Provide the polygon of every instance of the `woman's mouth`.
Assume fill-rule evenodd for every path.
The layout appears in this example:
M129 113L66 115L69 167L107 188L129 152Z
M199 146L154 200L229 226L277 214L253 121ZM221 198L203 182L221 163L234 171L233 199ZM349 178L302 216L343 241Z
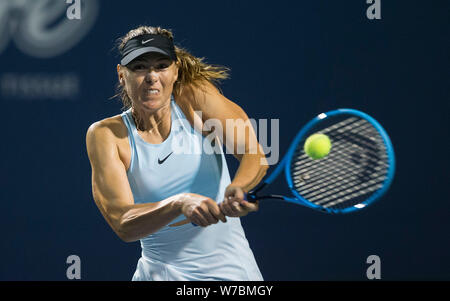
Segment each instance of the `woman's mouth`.
M157 89L147 89L146 92L147 94L152 95L157 95L161 92Z

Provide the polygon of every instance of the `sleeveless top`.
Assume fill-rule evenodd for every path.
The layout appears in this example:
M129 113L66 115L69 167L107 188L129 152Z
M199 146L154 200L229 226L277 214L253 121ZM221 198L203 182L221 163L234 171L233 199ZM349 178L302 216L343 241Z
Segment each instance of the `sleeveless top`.
M138 133L130 109L120 114L128 130L128 137L131 150L131 160L127 175L135 203L157 202L180 193L194 193L209 197L219 203L223 201L225 189L231 181L225 157L220 144L196 132L171 96L171 130L166 140L159 144L147 143ZM182 281L197 280L263 280L250 248L239 219L227 217L227 223L219 222L204 228L194 226L190 223L176 227L165 226L156 232L141 239L142 255L132 280L178 280ZM184 220L186 216L182 214L168 224Z

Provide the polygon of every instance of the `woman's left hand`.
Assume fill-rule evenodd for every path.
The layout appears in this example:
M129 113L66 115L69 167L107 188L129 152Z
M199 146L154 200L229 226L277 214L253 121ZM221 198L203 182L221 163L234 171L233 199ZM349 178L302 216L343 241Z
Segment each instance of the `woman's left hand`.
M223 214L230 217L241 217L246 215L250 212L257 211L259 208L258 201L254 203L249 202L244 200L244 192L242 188L237 186L231 186L231 185L226 188L224 201L219 204L219 207Z

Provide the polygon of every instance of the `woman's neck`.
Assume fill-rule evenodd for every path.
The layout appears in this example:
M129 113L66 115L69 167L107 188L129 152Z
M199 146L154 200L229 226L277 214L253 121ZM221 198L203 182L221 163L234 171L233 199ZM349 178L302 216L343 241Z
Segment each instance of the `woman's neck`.
M169 135L171 126L171 107L169 102L169 104L161 108L154 112L149 112L144 110L140 110L134 107L132 109L132 114L137 130L143 132L148 135L155 136L159 136L164 139Z

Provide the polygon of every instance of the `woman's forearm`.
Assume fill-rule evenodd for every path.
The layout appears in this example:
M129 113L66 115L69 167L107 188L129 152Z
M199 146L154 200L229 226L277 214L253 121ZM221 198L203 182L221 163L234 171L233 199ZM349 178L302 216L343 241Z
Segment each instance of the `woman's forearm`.
M239 167L230 185L237 186L241 187L245 192L249 191L257 185L262 180L265 175L268 168L267 162L263 154L244 154L241 159Z
M119 225L117 231L120 238L125 241L128 242L136 241L157 231L168 224L182 213L180 200L183 195L176 195L159 202L139 204L132 205L124 209L123 214L121 214Z

